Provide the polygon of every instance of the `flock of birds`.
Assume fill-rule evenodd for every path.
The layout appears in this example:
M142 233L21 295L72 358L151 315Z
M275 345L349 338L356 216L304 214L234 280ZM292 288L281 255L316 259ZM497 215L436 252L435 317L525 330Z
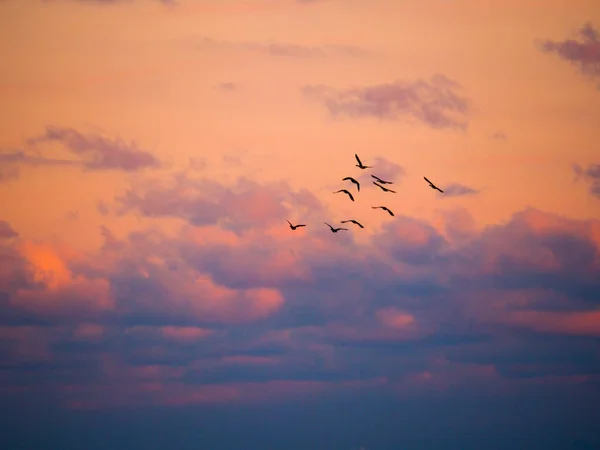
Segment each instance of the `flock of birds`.
M373 184L380 188L383 192L395 194L397 192L384 186L393 184L393 181L387 181L380 178L373 174L370 175L374 179ZM357 154L354 155L358 163L355 166L362 170L374 168L373 167L364 165ZM356 185L357 192L360 192L360 183L352 177L349 176L342 179L342 181L348 181ZM354 197L350 191L346 189L341 189L334 192L334 194L343 193L348 196L350 200L354 202ZM347 228L340 227L336 228L326 222L323 222L329 227L332 233L336 233L339 231L348 231ZM444 191L435 185L425 176L424 179L432 189L436 190L443 194ZM341 224L352 223L361 228L365 227L356 220L352 219L340 221ZM372 206L373 209L380 209L387 212L390 216L394 216L394 214L390 209L385 206ZM299 224L295 225L286 219L292 231L294 231L299 228L308 226L305 224Z

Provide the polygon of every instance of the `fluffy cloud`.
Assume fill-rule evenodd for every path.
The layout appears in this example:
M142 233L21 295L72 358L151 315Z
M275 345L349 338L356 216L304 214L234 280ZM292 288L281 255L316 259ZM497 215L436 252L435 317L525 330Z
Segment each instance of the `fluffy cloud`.
M382 119L395 120L410 117L433 128L454 128L465 129L468 124L469 101L457 92L461 85L438 73L427 80L406 81L400 80L390 83L364 87L353 87L341 90L331 87L320 85L307 85L302 88L302 93L308 97L324 104L332 116L347 116L353 118L374 117Z
M475 381L488 390L511 385L522 379L559 379L568 384L596 372L600 366L597 350L600 279L600 222L571 220L530 208L517 213L507 222L477 231L465 210L444 216L441 226L398 214L367 242L356 243L351 232L341 237L324 230L292 232L283 221L289 189L240 180L230 189L212 180L176 177L181 184L162 185L149 181L119 197L120 206L154 217L175 216L183 219L179 232L166 234L156 229L140 230L120 237L103 227L104 245L94 254L82 253L63 245L39 243L22 238L3 221L0 245L0 352L10 368L2 377L6 385L58 391L71 407L259 401L311 392L383 388L398 396L417 391L453 389ZM327 212L310 192L296 193L296 202ZM20 368L33 362L41 365L37 375L19 379ZM241 226L226 229L231 218ZM51 364L53 376L49 378L44 364ZM260 205L262 214L251 214ZM234 216L239 207L245 215Z

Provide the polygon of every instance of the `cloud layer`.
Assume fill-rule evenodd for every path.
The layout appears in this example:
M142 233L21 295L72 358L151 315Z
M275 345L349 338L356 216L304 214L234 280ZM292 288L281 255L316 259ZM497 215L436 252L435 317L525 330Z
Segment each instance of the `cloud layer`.
M283 220L289 204L272 186L241 180L231 189L213 180L181 181L177 186L150 184L133 188L118 199L125 211L134 208L149 217L176 216L183 220L178 233L170 236L155 229L142 229L119 238L103 227L104 244L98 254L85 254L62 244L48 244L20 238L8 223L1 222L0 338L5 368L2 383L12 389L59 391L71 407L257 401L338 389L387 389L399 396L408 389L445 389L477 381L493 391L519 385L521 379L557 377L567 384L592 379L600 368L596 345L600 323L600 221L573 221L534 209L519 211L507 223L475 231L456 216L447 216L442 227L398 214L366 243L357 243L350 234L337 237L309 220L307 230L292 233ZM296 194L299 204L328 212L311 193ZM22 368L35 363L41 368L34 377L21 378ZM56 375L47 379L50 364Z

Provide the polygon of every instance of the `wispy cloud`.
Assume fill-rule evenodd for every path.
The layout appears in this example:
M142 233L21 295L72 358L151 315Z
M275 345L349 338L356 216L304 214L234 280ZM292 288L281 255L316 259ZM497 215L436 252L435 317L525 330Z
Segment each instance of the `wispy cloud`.
M453 128L466 129L468 123L469 101L458 93L459 84L442 75L435 75L429 80L406 81L398 80L392 83L363 87L354 87L342 90L322 85L307 85L302 88L302 93L308 97L324 104L332 116L346 116L353 118L373 117L381 119L394 120L410 117L433 128Z
M470 195L478 194L481 191L461 184L453 183L443 188L444 192L444 196L449 197L454 197Z
M309 59L335 56L358 57L365 57L371 55L372 53L362 48L350 45L326 45L310 46L272 41L262 43L237 41L217 40L205 37L197 44L197 48L207 50L253 51L267 54L274 57L305 58Z
M90 170L99 170L116 169L126 171L135 171L146 168L155 168L161 165L160 161L149 152L141 149L133 142L127 143L120 139L111 139L93 134L85 134L71 128L48 126L42 135L28 139L27 143L31 146L46 143L59 143L72 153L80 157L82 166Z
M540 49L544 52L556 54L561 58L578 67L583 74L592 78L596 78L600 77L600 44L599 33L591 23L585 23L577 33L577 39L566 39L562 41L545 40L538 44Z

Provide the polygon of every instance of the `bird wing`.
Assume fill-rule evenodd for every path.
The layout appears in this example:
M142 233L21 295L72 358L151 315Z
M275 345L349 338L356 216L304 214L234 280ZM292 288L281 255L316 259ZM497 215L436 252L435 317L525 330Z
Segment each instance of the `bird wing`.
M362 163L360 159L356 153L355 156L355 157L359 165L362 165Z
M332 229L334 228L329 224L325 222L324 223L330 227Z
M392 193L396 193L396 191L389 189L387 189L387 191Z
M344 220L339 223L346 223L350 221L348 220Z
M291 226L292 226L292 223L288 220L286 218L286 222Z
M442 193L444 193L444 191L439 188L436 187L436 189Z
M379 187L383 190L384 190L385 192L386 188L376 182L374 182L372 183Z
M424 177L425 181L429 183L431 185L433 185L433 183L426 177Z
M365 227L357 221L352 221L360 227L363 228Z
M354 199L353 195L349 192L347 192L347 193L352 201L354 201Z
M307 225L303 224L298 224L300 225L296 225L296 227L304 227Z
M342 179L344 180L343 181L349 180L350 181L354 181L352 177L346 177Z

